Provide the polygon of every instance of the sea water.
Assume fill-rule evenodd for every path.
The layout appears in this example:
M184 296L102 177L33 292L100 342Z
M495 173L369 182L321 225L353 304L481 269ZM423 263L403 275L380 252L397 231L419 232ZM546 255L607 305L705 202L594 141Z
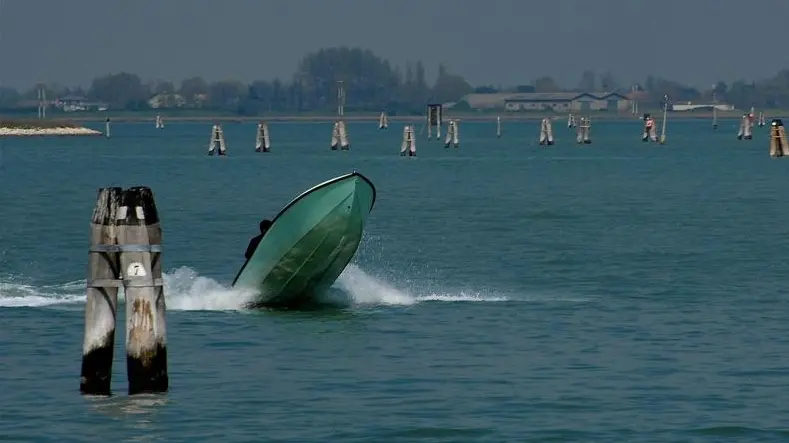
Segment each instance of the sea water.
M642 144L640 120L593 123L591 145L575 145L575 134L557 120L554 147L538 147L539 122L502 122L502 138L496 139L496 122L460 122L460 148L449 148L418 133L416 158L398 156L403 125L392 119L388 130L377 130L377 121L348 124L351 151L330 151L331 123L270 123L272 153L254 153L255 123L224 124L229 156L207 157L210 124L167 122L163 131L152 123L114 123L112 138L7 138L0 141L0 440L22 442L193 441L350 442L654 442L787 441L787 382L787 266L789 205L785 203L789 160L768 158L767 128L756 128L752 141L736 141L737 121L721 121L717 132L702 120L669 122L667 145ZM155 193L163 228L170 392L160 396L127 396L122 327L117 332L112 398L82 397L79 389L89 222L98 187L148 185ZM355 169L376 183L378 197L357 256L327 295L333 306L309 313L244 310L248 295L228 288L259 225L309 186Z

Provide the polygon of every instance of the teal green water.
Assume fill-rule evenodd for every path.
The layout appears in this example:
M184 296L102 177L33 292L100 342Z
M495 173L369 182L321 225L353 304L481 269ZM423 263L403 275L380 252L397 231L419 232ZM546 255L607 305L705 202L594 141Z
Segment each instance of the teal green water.
M331 123L271 124L272 154L254 154L254 124L226 124L228 158L207 157L210 125L170 123L160 132L150 124L115 124L112 138L6 139L0 142L0 265L0 440L20 442L194 441L347 442L783 442L789 440L787 304L786 298L789 207L785 203L788 161L768 157L767 128L756 128L753 141L736 141L736 121L726 122L714 134L706 121L678 122L669 126L669 144L662 147L640 143L641 122L592 123L593 145L578 148L571 133L557 124L555 147L537 147L538 123L505 123L502 139L495 139L495 123L460 123L461 148L445 150L442 144L419 139L417 158L398 157L402 125L378 133L375 122L349 124L350 152L330 152ZM78 395L89 221L97 187L142 185L153 188L163 220L171 391L162 397L127 397L122 334L118 334L112 398L88 399ZM340 309L297 313L245 311L243 296L227 289L260 218L269 217L309 186L357 168L374 182L379 193L357 256L329 294L347 302Z

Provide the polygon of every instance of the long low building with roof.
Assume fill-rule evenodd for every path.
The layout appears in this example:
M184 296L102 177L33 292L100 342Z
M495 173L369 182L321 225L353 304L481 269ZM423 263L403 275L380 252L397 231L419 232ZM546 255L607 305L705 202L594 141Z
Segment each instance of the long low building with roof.
M461 101L465 101L471 109L487 110L502 109L512 112L525 111L554 111L558 112L589 111L600 111L621 112L628 111L632 105L627 96L614 92L596 92L592 93L586 92L581 93L575 92L560 92L558 93L475 93L466 95Z

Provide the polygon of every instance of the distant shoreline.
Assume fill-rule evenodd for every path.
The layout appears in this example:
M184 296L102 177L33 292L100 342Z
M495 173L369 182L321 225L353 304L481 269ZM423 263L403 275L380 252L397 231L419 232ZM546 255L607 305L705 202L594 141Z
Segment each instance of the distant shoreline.
M335 121L338 117L330 115L278 115L258 116L198 115L183 116L160 114L164 122L256 122L260 121L273 122L326 122ZM569 115L565 114L548 113L504 112L500 114L490 113L453 113L448 108L444 113L444 120L455 119L462 121L496 121L498 117L503 121L537 121L547 116L551 117L555 120L566 120ZM607 121L640 120L643 113L635 115L628 113L617 114L599 113L579 113L575 116L586 115L591 117L592 121ZM712 119L712 112L669 112L669 119L678 120L685 120ZM126 115L110 116L112 122L138 122L155 121L156 115ZM357 115L344 115L344 120L352 122L377 122L380 114L359 114ZM388 116L389 123L397 122L410 123L425 121L425 116L416 115L400 116ZM69 121L80 122L105 122L106 116L80 116L70 117ZM718 112L718 119L740 119L744 112ZM658 118L662 117L662 111L647 112ZM765 119L777 118L773 115L765 113ZM789 115L789 111L783 111L777 116Z
M71 127L74 134L86 134L86 128L78 128L75 123L104 123L108 117L114 122L154 122L156 114L145 114L122 114L118 115L102 114L64 115L59 114L54 118L48 118L44 120L37 120L28 118L0 117L0 135L4 135L2 129L27 132L45 129L65 135ZM240 116L209 114L203 115L168 115L162 112L161 117L166 122L214 122L235 123L265 121L270 122L328 122L336 120L337 116L327 115L280 115L258 116ZM444 112L444 120L455 119L462 121L496 121L498 117L503 121L537 121L549 115L555 121L567 120L567 114L527 112L475 113L466 112L453 113L447 108ZM628 113L611 114L603 112L578 112L576 116L589 115L592 121L613 121L640 120L643 113L635 115ZM712 120L712 112L669 112L669 120ZM378 122L379 114L344 115L344 120L352 122ZM417 123L425 121L425 116L395 116L389 116L389 122ZM718 118L722 120L739 119L743 115L743 111L718 112ZM789 115L789 111L773 110L774 112L765 111L766 120ZM645 111L658 118L662 118L662 111Z

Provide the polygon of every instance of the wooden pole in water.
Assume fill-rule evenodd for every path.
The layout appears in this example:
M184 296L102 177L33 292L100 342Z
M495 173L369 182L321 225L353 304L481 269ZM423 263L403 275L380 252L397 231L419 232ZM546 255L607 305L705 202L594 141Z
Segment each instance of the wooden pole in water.
M781 119L774 119L771 124L770 132L769 153L772 158L787 156L789 155L789 146L786 133Z
M167 367L166 332L165 312L166 310L161 272L161 243L162 235L157 211L152 191L146 187L129 188L123 192L118 210L118 243L120 251L120 263L126 299L126 335L127 373L129 384L129 394L166 392L169 387Z
M117 251L113 251L116 241L116 215L122 189L116 187L99 189L91 224L87 293L80 388L82 394L101 395L110 395L110 391L116 318L118 286L120 278L118 255Z

